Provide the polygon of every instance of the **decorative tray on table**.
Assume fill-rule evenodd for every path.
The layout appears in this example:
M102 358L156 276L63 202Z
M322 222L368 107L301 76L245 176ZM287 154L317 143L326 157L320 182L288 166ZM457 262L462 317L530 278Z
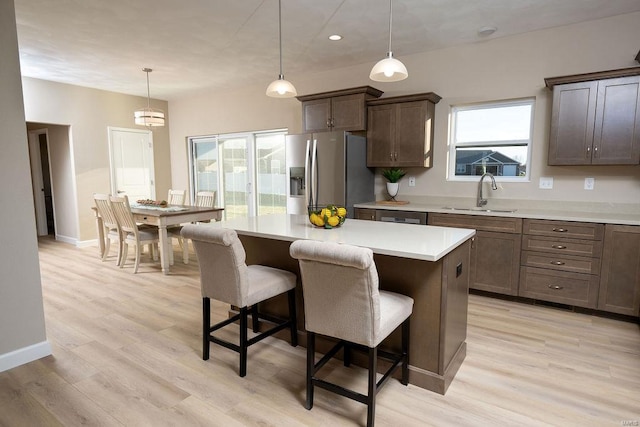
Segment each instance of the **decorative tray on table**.
M140 200L136 200L137 204L144 206L167 207L168 203L164 200L160 201L148 199L142 199Z

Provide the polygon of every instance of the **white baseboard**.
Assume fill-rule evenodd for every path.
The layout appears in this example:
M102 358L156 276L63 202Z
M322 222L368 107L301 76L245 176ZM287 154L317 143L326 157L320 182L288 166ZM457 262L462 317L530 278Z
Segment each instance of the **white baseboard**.
M0 355L0 372L8 370L50 355L52 354L52 348L48 341L44 341L11 352Z
M98 247L98 239L94 239L92 240L86 240L82 241L78 240L74 243L76 243L76 247L80 248L89 247Z
M76 245L77 241L77 239L72 237L56 234L55 236L55 240L74 245Z

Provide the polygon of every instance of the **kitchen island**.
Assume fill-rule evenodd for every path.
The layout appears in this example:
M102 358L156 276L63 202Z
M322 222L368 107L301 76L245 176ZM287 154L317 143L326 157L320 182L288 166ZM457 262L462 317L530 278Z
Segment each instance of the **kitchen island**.
M202 226L231 228L237 231L245 248L248 264L261 264L292 271L300 277L298 263L288 255L290 243L295 240L306 239L342 243L372 248L380 280L380 288L410 296L415 300L411 318L410 383L441 394L445 393L466 355L466 338L469 270L471 239L475 234L475 230L418 225L405 225L348 219L342 227L331 229L318 228L311 225L305 215L275 214L229 220ZM260 308L275 314L286 314L286 301L275 300ZM301 284L298 284L299 331L304 331L304 319ZM388 346L399 347L400 337L398 330L388 338ZM320 351L324 351L330 346L328 341L318 345ZM299 341L304 345L306 337L302 334ZM380 371L387 367L381 362Z

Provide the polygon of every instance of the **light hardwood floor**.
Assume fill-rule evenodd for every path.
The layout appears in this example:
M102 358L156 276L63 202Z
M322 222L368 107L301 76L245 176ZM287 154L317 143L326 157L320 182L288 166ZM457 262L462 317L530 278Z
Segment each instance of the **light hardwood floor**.
M152 264L146 256L135 276L131 268L117 269L113 255L105 263L98 260L96 248L77 248L45 238L39 242L47 336L55 354L0 374L0 426L9 426L267 426L315 426L364 425L367 416L365 406L317 389L314 408L308 412L304 407L305 348L292 348L286 342L271 338L250 348L247 378L237 377L238 354L214 345L209 362L201 359L201 304L197 260L186 266L177 261L170 276L161 275L159 264ZM468 355L445 397L392 379L378 396L376 420L377 426L541 426L604 426L637 425L640 421L640 330L637 324L471 295L469 308ZM335 363L331 374L359 387L364 387L364 371L354 367L347 376L342 365ZM226 317L226 306L212 302L214 319Z

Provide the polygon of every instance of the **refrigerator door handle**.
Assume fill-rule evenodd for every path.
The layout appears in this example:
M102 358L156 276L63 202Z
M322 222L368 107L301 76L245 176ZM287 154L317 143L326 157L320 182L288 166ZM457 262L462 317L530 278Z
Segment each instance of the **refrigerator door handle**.
M318 197L318 171L317 166L318 168L317 161L317 139L313 139L312 155L311 164L311 174L312 196L313 197L312 204L314 209L317 209Z
M310 180L310 170L311 172L310 165L310 140L307 140L305 155L305 178L304 176L305 181L304 186L305 184L305 190L307 194L307 209L312 206L312 201L313 197L311 185Z

